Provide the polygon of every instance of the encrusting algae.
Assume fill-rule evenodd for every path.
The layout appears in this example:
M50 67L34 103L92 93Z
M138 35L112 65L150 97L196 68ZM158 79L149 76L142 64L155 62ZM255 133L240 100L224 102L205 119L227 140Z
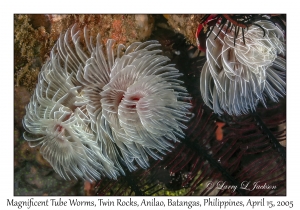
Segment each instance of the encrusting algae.
M188 41L194 45L196 45L197 41L196 40L195 33L201 21L201 19L205 16L202 14L167 14L163 16L168 20L168 24L173 28L173 30L184 35Z

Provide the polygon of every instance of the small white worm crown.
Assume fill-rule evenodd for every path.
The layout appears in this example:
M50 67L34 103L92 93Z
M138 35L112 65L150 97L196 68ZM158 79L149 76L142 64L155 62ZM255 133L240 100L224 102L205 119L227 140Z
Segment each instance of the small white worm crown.
M245 32L241 30L237 31L233 28L229 29L229 21L223 26L217 23L206 42L207 50L207 60L202 69L200 80L200 88L202 97L207 106L214 110L215 113L222 114L224 111L231 115L239 115L249 113L249 111L255 111L258 102L262 102L266 107L266 96L272 100L277 102L279 97L283 97L285 93L286 60L280 56L285 54L284 34L274 23L264 20L255 22L255 24L249 27Z
M24 137L32 147L41 146L40 151L45 159L53 166L54 170L64 178L77 177L90 181L100 179L101 175L116 179L118 175L124 174L123 167L127 166L130 171L137 169L135 162L143 168L149 167L149 154L153 159L158 159L173 147L171 142L176 142L185 137L183 130L187 127L183 124L193 116L189 111L191 107L190 98L186 89L182 86L183 82L178 79L182 74L171 64L167 64L170 58L161 55L160 44L156 41L137 42L132 44L127 48L123 45L116 46L117 56L114 56L114 40L107 40L104 54L99 33L95 41L88 34L86 27L82 34L75 25L65 33L61 35L51 52L50 58L42 68L38 78L38 83L34 93L27 107L23 122L25 130ZM81 36L84 40L82 45Z

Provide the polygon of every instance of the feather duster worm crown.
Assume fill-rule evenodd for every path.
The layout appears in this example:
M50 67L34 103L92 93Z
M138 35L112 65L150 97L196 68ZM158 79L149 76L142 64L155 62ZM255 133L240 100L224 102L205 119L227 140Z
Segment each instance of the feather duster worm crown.
M273 101L278 101L278 97L285 96L285 86L286 62L283 57L285 53L284 34L273 22L262 20L264 21L257 21L254 25L250 26L246 32L229 28L229 21L221 26L219 23L216 24L206 42L207 50L207 60L202 69L200 80L200 88L202 97L205 103L218 114L222 114L224 111L231 115L239 115L248 113L250 111L255 111L258 102L262 102L265 106L266 96Z
M156 41L138 42L131 44L127 49L123 44L114 48L115 40L107 40L104 54L100 34L93 41L85 27L82 34L75 25L61 36L52 50L50 58L41 70L35 91L26 109L26 114L23 120L25 130L24 137L32 147L41 146L41 152L43 156L63 178L80 177L88 181L100 179L102 175L116 179L117 175L124 174L123 166L127 167L131 171L136 169L136 163L143 168L149 167L148 155L157 160L173 147L171 143L185 137L183 130L187 127L183 124L193 116L189 111L191 106L187 90L182 86L183 82L178 79L181 75L174 65L166 63L170 60L165 56L160 55L160 44ZM116 58L114 54L115 48L117 53Z

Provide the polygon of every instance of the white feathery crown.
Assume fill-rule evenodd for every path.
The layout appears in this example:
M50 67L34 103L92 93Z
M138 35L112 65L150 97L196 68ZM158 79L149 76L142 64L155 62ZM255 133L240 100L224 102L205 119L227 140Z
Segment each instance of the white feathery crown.
M277 102L279 97L285 96L285 86L286 62L284 58L285 52L284 35L281 29L270 21L262 20L256 22L245 31L229 28L229 21L223 26L216 24L206 42L207 50L206 56L207 60L202 69L200 80L200 89L202 97L207 106L214 110L215 113L222 114L224 111L231 115L238 115L245 114L256 110L257 102L262 102L266 107L266 96L272 100Z
M34 93L27 107L23 122L25 130L24 137L32 147L41 146L40 151L45 159L49 162L57 173L65 179L80 178L90 181L97 180L104 176L115 179L121 174L125 174L123 168L126 165L130 171L137 170L136 163L143 168L147 168L149 164L148 155L155 159L161 159L163 155L173 147L172 142L176 142L185 137L183 129L186 129L185 122L189 121L192 116L189 110L191 106L190 99L186 89L182 86L183 82L178 79L182 74L172 64L168 64L169 58L161 55L160 44L156 41L136 42L127 47L118 44L116 58L114 54L114 40L107 40L104 54L99 33L95 41L90 36L86 27L83 32L83 47L81 40L81 32L75 25L65 33L61 35L51 52L50 58L42 68L38 78L38 83Z

